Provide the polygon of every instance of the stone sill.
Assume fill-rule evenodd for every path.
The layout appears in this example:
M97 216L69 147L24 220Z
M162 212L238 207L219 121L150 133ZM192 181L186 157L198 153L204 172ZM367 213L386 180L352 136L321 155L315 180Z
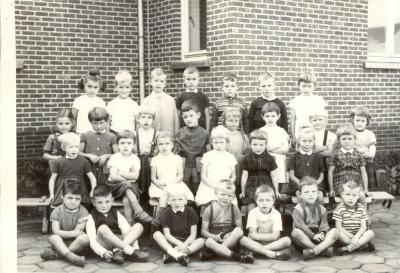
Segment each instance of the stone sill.
M208 57L202 60L184 61L174 62L170 64L171 71L172 70L183 70L190 66L198 68L210 68L211 66L211 58Z

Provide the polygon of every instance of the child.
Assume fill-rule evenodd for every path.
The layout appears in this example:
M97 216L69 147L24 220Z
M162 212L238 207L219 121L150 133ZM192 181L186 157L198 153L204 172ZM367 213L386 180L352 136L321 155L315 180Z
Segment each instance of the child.
M277 122L277 125L282 128L288 133L288 126L287 111L284 103L280 99L276 97L274 89L275 89L275 80L273 74L266 72L262 73L258 79L259 84L259 88L261 96L252 101L250 106L249 115L249 133L264 126L265 122L262 117L262 107L268 102L272 102L279 106L279 110L280 116Z
M291 235L294 245L303 251L303 257L305 261L321 254L331 257L333 253L332 245L338 240L339 233L336 228L329 229L326 209L317 201L318 192L317 183L314 178L305 176L301 179L300 188L300 192L302 201L295 206L292 213L293 221L293 230Z
M290 157L289 164L289 177L290 179L288 191L289 195L295 195L299 197L299 193L298 191L300 183L303 177L308 176L313 177L316 181L318 186L319 194L319 200L321 203L323 199L323 195L327 190L323 182L324 178L324 173L325 169L323 161L322 156L314 152L315 146L315 139L314 132L310 129L302 129L298 134L297 142L298 148L296 152Z
M198 90L199 78L199 71L194 67L189 67L184 70L183 74L186 88L186 91L179 94L176 98L176 107L178 110L179 117L183 111L182 106L185 101L191 101L197 105L198 110L200 114L198 124L208 132L210 131L209 110L208 111L209 104L209 100L207 96L202 92ZM182 128L184 123L183 115L180 123Z
M132 90L132 75L126 70L120 70L115 77L115 87L114 89L119 95L107 104L107 110L110 116L110 122L111 120L110 129L115 135L121 131L126 130L135 131L135 123L136 117L138 113L139 107L137 103L129 97Z
M248 143L248 138L240 128L241 113L239 110L232 108L227 108L222 115L222 125L228 129L227 134L228 132L229 145L227 146L227 150L234 155L238 162L244 155L248 153L249 144Z
M80 155L90 160L92 164L92 170L94 173L98 184L103 184L108 180L109 170L107 167L107 162L113 153L119 152L115 134L106 131L109 119L109 115L105 109L100 107L95 107L89 111L88 117L94 131L88 131L85 133L81 134Z
M214 253L220 256L228 258L245 263L253 263L254 259L251 255L241 255L238 253L233 251L232 248L239 242L243 235L241 213L238 207L231 203L235 196L235 185L229 180L224 180L219 182L215 188L215 193L217 200L211 203L205 210L202 219L201 235L206 238L205 245L208 251L203 251L200 255L200 259L204 261L210 259Z
M62 134L73 131L74 125L74 119L73 114L71 109L63 109L58 112L56 119L56 132L49 136L43 149L43 158L48 161L52 160L56 160L62 157L63 153L62 151L60 142L58 141L58 137Z
M376 179L376 175L373 160L375 156L376 150L376 145L377 141L374 133L366 128L369 125L371 117L367 108L363 106L355 108L350 115L351 120L353 125L356 130L356 134L355 147L360 154L362 155L366 162L366 166L365 166L368 178L368 186L369 188L377 186Z
M118 136L118 140L119 152L112 155L108 163L108 167L110 168L110 174L109 179L106 183L112 190L113 198L122 198L124 210L124 214L129 224L132 225L134 218L139 219L146 223L150 222L154 219L145 212L138 202L140 194L136 181L138 177L140 168L140 161L138 157L133 154L133 147L135 143L135 136L133 132L129 131L121 131Z
M339 232L339 241L345 245L345 246L338 249L339 254L343 255L352 252L357 249L365 247L369 250L373 251L374 247L370 242L373 239L374 235L373 231L368 229L367 225L368 217L365 207L357 201L361 190L360 185L353 181L348 181L343 185L341 194L342 202L334 210L332 219L335 220L336 226Z
M163 263L165 264L171 261L171 257L186 267L189 261L189 256L201 249L204 245L204 239L200 238L196 239L197 233L198 216L194 210L190 207L186 206L187 200L185 190L180 182L180 186L176 185L168 189L168 202L171 206L166 209L161 215L161 225L163 229L162 232L156 231L153 235L154 239L165 252L163 259Z
M122 214L112 207L112 189L107 185L97 185L93 192L93 196L92 200L94 207L89 216L86 226L86 231L88 235L91 249L107 262L114 262L119 264L123 264L126 258L131 261L139 261L146 260L149 256L147 252L142 251L139 249L138 240L143 231L143 226L139 223L135 223L132 227L127 221Z
M360 193L360 202L365 203L365 195L368 191L368 179L365 167L365 160L361 154L355 149L356 132L354 128L351 124L348 124L338 128L336 133L339 141L339 148L335 150L328 162L329 167L328 174L328 179L330 195L333 196L342 192L342 185L349 180L353 180L362 186Z
M251 153L245 156L241 164L242 173L241 184L242 192L241 197L243 202L247 207L247 211L249 211L255 207L256 203L254 199L256 189L261 185L266 184L272 187L275 191L275 196L280 199L280 195L278 191L277 166L273 157L266 151L267 143L267 135L260 130L255 130L250 135L249 140L251 149Z
M289 150L289 136L285 130L277 125L277 121L279 120L280 116L280 109L278 105L273 102L267 102L262 108L262 117L265 122L265 126L259 129L267 134L268 143L267 141L267 150L275 159L277 166L278 178L278 183L287 183L286 170L286 155Z
M50 218L53 234L49 236L48 240L53 249L44 249L41 254L42 259L47 260L57 259L61 257L65 258L73 264L77 266L83 267L85 262L85 257L79 255L86 251L89 244L89 240L84 230L88 215L88 211L81 205L81 184L76 179L67 179L63 185L62 194L62 204L55 208L52 212Z
M291 241L289 237L279 237L282 230L282 223L281 214L274 207L275 198L274 189L267 185L260 185L255 192L255 198L257 205L257 207L251 210L248 215L247 222L247 229L249 229L249 237L243 236L240 242L241 246L272 259L283 260L288 260L290 257L290 252L288 248L291 246Z
M92 70L85 76L79 80L78 85L80 89L85 91L85 94L75 99L72 106L74 115L74 117L77 121L76 128L76 132L80 134L89 131L94 131L88 119L88 114L90 110L94 107L101 107L105 108L106 106L102 98L97 97L98 92L105 90L105 82L102 81L100 74L98 70Z
M182 105L181 109L182 115L185 125L185 127L181 128L175 136L177 145L177 154L178 154L185 159L184 175L183 180L185 182L195 196L199 185L199 176L198 157L201 157L205 151L209 150L209 145L210 141L208 132L197 124L201 115L201 114L197 105L191 101L185 101Z
M289 106L291 109L291 134L293 139L297 139L299 129L299 125L302 123L309 122L310 112L317 110L325 110L326 103L322 97L312 94L315 88L316 82L316 77L310 72L304 72L299 75L298 83L299 89L300 87L301 94L290 101Z
M91 186L90 197L96 184L96 179L92 172L89 161L79 155L79 151L80 139L79 135L71 132L69 132L57 137L61 144L61 149L65 152L65 156L54 161L51 161L50 167L51 175L49 182L49 188L51 204L53 206L59 206L62 202L62 188L66 180L72 178L78 180L82 187L82 204L86 206L90 206L89 190L85 181L85 175L89 178Z
M216 102L213 108L211 118L211 129L215 128L218 125L223 125L223 121L222 117L224 112L229 109L234 109L240 112L241 118L239 121L239 129L243 130L245 134L249 134L248 116L248 112L247 107L244 101L237 96L238 81L236 75L230 73L223 76L222 80L222 84L223 98L222 98Z
M179 122L178 113L176 108L175 101L172 97L164 92L164 89L166 85L166 75L161 68L156 68L151 71L151 75L150 84L153 90L151 94L143 100L142 105L148 105L154 108L156 112L154 124L155 131L167 130L175 135L179 128Z
M219 183L224 180L228 180L232 182L236 182L236 165L237 163L235 158L231 153L227 152L227 146L229 142L227 130L224 126L218 126L212 130L211 135L213 150L205 153L201 161L202 166L201 171L201 182L196 195L195 200L198 206L204 205L216 199L215 190Z

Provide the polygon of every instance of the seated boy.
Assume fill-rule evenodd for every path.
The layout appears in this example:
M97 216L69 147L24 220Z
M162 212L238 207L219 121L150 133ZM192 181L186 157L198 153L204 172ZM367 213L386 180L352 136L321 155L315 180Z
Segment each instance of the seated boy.
M49 236L48 240L53 249L44 249L41 254L42 259L47 260L57 259L63 257L75 265L83 267L85 263L85 257L77 255L84 253L89 245L89 240L84 230L88 215L88 211L81 205L81 183L74 179L67 179L63 185L62 194L62 204L55 208L52 212L50 218L52 230L53 234Z
M368 217L365 207L358 201L361 188L359 184L354 181L349 181L343 185L343 190L341 194L342 202L336 208L333 213L333 218L335 221L336 227L339 232L339 236L338 240L345 245L337 250L340 255L348 254L359 248L364 248L369 251L374 251L374 247L370 242L374 236L374 232L367 227Z
M231 203L235 196L235 187L234 183L228 180L222 180L216 188L215 193L217 200L210 203L210 204L205 210L202 219L201 235L206 238L205 245L208 250L203 252L199 255L202 261L212 258L213 252L220 256L229 258L244 263L253 263L254 259L251 255L242 255L232 250L232 249L239 241L243 235L241 213L238 207Z
M337 228L329 229L327 217L327 212L325 208L317 202L318 193L317 182L314 178L306 176L301 179L300 186L300 194L302 201L294 207L292 215L293 219L293 230L291 235L294 245L299 249L303 250L303 256L305 261L321 254L330 257L333 253L332 245L337 241L339 234Z
M249 230L249 237L243 236L239 243L246 248L257 253L264 255L269 258L280 260L288 260L290 257L290 253L289 248L291 244L291 241L289 237L284 237L280 238L280 234L282 230L282 223L281 214L273 207L275 200L275 191L271 186L263 184L257 188L255 194L255 200L257 204L257 207L251 210L248 215L247 223L247 227Z
M124 254L129 261L140 261L148 258L148 253L140 250L138 244L137 240L143 232L143 227L139 222L130 227L130 225L122 214L112 207L112 189L108 186L104 184L102 185L98 185L94 188L92 201L94 208L88 218L86 229L92 250L98 255L103 258L108 262L114 262L120 264L124 263L125 259Z
M171 257L177 261L182 265L187 266L189 259L189 255L201 249L204 245L204 239L200 238L196 239L197 233L198 216L194 210L186 205L187 201L185 190L179 183L169 188L167 193L168 197L168 202L171 206L162 212L160 220L163 232L158 231L153 234L154 239L165 252L163 260L164 264L171 261Z

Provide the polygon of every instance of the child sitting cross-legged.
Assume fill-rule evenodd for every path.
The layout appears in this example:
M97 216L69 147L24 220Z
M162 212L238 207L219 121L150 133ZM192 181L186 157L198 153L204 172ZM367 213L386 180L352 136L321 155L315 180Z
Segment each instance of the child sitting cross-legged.
M265 184L258 187L255 193L255 200L257 204L257 207L251 210L248 215L247 223L247 227L249 230L249 237L243 236L240 243L243 247L272 259L283 260L288 260L290 257L290 251L287 249L291 246L291 241L289 237L279 237L282 230L282 221L280 212L274 208L275 196L274 189L270 186Z
M338 238L339 234L338 230L335 228L330 229L327 218L327 211L318 201L318 188L316 179L311 177L306 176L301 179L300 186L300 194L302 202L296 205L292 212L293 222L293 230L291 236L295 246L303 251L304 260L307 260L322 254L329 257L333 255L333 250L332 246Z
M370 242L374 236L374 232L367 227L368 217L365 207L358 201L359 197L359 193L361 190L361 186L354 181L351 180L343 185L341 194L342 202L336 208L333 213L333 219L335 220L336 226L339 232L339 242L345 245L337 250L340 255L347 254L357 249L364 248L369 251L374 251L374 247Z
M168 188L168 203L172 206L165 209L161 215L161 220L162 232L157 231L153 234L153 238L166 253L164 254L163 263L167 263L174 259L182 265L187 266L189 259L189 255L201 249L204 245L204 239L200 238L196 239L197 233L198 216L194 210L186 205L187 201L186 194L187 189L185 189L186 185L183 183L178 183Z
M111 187L103 184L95 187L92 200L94 207L89 216L86 226L86 231L88 235L91 247L93 251L107 262L112 262L120 264L123 264L126 258L131 261L140 261L148 258L148 253L140 250L137 240L143 232L143 227L139 222L130 227L130 225L122 214L112 207L112 202L113 200Z
M237 244L239 242L243 235L241 212L237 206L231 203L235 196L235 184L229 180L222 180L216 186L215 193L217 200L212 202L205 210L202 219L201 235L206 238L205 245L207 249L200 253L200 260L208 260L212 257L214 253L220 256L232 259L244 263L253 263L254 259L251 255L242 255L232 250Z

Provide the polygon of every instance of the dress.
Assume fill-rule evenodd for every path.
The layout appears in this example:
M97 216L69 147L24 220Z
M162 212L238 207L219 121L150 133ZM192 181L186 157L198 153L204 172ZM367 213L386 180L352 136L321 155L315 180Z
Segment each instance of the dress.
M82 157L78 155L75 159L67 158L66 156L56 160L50 162L50 170L52 174L57 174L57 176L54 187L54 199L51 203L52 206L59 206L62 202L62 188L64 184L67 179L76 179L81 183L82 187L82 199L81 203L84 205L91 205L91 200L89 196L89 186L85 180L85 176L92 171L89 161Z
M187 91L181 93L177 96L175 100L176 104L176 109L181 112L181 107L184 101L190 100L195 103L198 107L201 114L198 125L205 129L206 129L205 111L208 111L209 104L209 100L207 96L202 92L197 90L193 92L186 90ZM181 127L185 127L185 124L182 117L180 117L180 123Z
M54 156L61 155L65 155L65 151L64 153L61 148L61 143L60 143L57 138L62 134L59 132L55 132L48 137L43 149L43 152Z
M139 107L137 103L129 97L122 100L119 96L110 101L107 105L107 110L110 115L111 124L110 129L115 132L120 132L126 130L135 131L135 119L139 112Z
M357 131L356 135L355 144L355 148L360 152L369 150L370 145L376 145L377 143L376 137L374 133L371 131L367 129L366 129L362 131ZM365 158L366 164L366 170L368 178L368 182L369 188L375 188L377 185L375 167L374 165L373 158Z
M106 108L105 102L100 98L96 96L94 97L89 97L85 94L74 100L72 107L73 108L78 110L76 129L76 132L80 134L89 131L94 131L90 123L88 118L88 114L91 109L95 107L101 107Z
M231 178L231 171L232 167L235 167L237 163L235 157L230 153L226 151L217 151L213 150L204 154L201 162L202 164L202 168L207 168L207 176L215 185L222 180ZM196 203L198 206L206 204L212 200L216 200L215 193L215 189L209 187L202 181L199 186L195 199Z
M228 130L228 134L229 142L227 147L227 151L233 154L237 160L245 155L248 151L248 139L246 135L244 135L241 131L235 130L237 131L232 131Z
M251 103L249 111L249 132L251 132L264 126L265 122L262 118L261 111L263 106L267 103L270 102L277 104L280 109L280 115L281 115L277 122L277 126L281 127L287 131L288 131L288 124L287 111L285 105L279 98L275 98L271 100L269 100L263 97L259 97L254 100Z

